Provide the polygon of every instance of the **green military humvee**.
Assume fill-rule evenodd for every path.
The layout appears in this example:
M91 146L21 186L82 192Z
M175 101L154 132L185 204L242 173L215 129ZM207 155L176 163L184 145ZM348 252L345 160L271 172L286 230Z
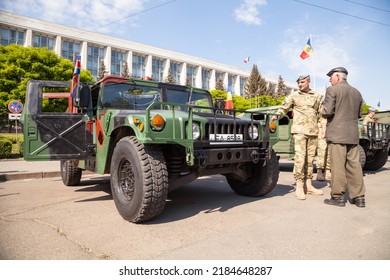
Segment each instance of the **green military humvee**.
M66 185L79 185L83 169L102 174L110 174L111 188L116 207L123 218L136 223L149 220L161 213L165 206L168 192L192 181L201 176L220 174L225 176L230 187L238 194L249 196L263 196L272 191L277 183L279 172L278 159L269 142L269 116L262 114L265 121L261 123L253 118L252 114L248 112L248 117L235 117L236 111L231 109L227 115L225 110L213 106L211 94L206 90L195 88L130 78L108 76L92 86L83 85L74 98L69 97L70 82L30 80L27 87L26 102L21 118L24 132L24 159L29 160L60 160L62 181ZM55 102L56 95L63 98L64 94L54 92L66 90L69 104L67 112L44 112L42 104L48 95L50 102Z
M390 123L383 123L386 117L389 117L389 112L377 113L380 117L379 122L371 123L364 125L362 123L363 118L359 120L359 138L360 160L363 170L377 170L384 166L387 161L389 150L390 128ZM290 158L293 158L294 150L293 140L291 134L291 127L293 119L292 111L289 112L279 120L274 133L270 135L270 141L274 150L278 154L288 154ZM280 106L272 106L268 107L259 108L247 110L254 115L253 119L262 119L264 113L272 115L275 115ZM256 112L261 113L257 117Z

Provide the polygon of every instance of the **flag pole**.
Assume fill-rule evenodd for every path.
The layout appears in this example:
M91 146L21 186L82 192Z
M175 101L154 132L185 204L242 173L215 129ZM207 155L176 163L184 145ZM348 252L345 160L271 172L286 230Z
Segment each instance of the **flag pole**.
M311 59L312 57L311 66L312 69L311 69L313 80L314 89L316 92L316 85L315 70L314 60L314 56L312 54ZM313 45L312 36L310 32L309 36L311 44L312 47ZM313 53L314 55L314 51L313 49Z

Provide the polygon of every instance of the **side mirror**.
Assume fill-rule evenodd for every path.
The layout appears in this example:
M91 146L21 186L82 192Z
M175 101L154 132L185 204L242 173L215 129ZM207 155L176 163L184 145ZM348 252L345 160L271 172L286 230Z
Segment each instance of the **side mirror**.
M82 110L83 109L89 108L91 100L91 89L89 85L83 85L80 91L80 95L79 106Z

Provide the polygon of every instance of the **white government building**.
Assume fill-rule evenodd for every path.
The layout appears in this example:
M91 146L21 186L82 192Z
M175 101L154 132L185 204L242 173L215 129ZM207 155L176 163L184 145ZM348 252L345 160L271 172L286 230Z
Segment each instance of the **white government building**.
M233 94L243 96L245 80L250 75L250 71L240 68L165 49L83 30L23 16L0 10L0 45L16 44L27 47L46 47L62 57L74 61L75 55L81 55L81 68L89 70L95 78L103 61L110 75L121 75L126 64L131 75L136 78L151 77L155 80L164 81L170 68L176 83L184 85L188 83L193 86L210 90L214 89L218 79L222 78L225 86L229 85ZM277 84L279 78L273 78L262 75L268 83ZM292 89L296 89L296 85L285 81L286 86Z

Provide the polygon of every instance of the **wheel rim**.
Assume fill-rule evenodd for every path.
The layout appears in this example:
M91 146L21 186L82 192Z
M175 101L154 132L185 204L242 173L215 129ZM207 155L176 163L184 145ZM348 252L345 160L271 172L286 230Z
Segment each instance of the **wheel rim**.
M134 183L135 183L134 176L134 172L133 168L131 164L128 160L122 160L119 165L118 171L118 189L120 194L124 200L130 201L133 197L135 188Z

